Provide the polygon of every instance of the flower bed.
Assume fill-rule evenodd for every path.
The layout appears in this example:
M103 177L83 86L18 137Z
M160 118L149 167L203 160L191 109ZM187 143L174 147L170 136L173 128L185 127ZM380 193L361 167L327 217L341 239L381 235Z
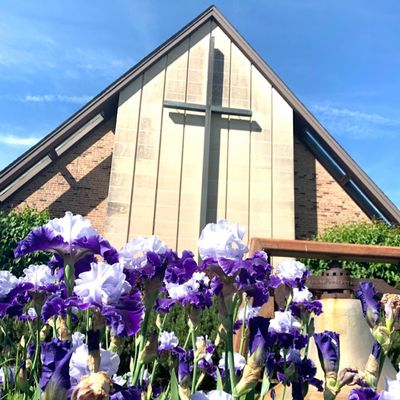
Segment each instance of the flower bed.
M290 386L292 399L304 399L311 384L321 391L321 399L334 399L344 385L359 385L351 392L350 399L397 399L400 380L388 382L387 390L379 394L375 392L383 361L390 347L392 334L398 326L400 299L386 294L380 302L371 284L362 284L359 293L366 318L371 327L375 343L364 371L347 368L339 373L339 335L333 332L314 333L314 317L323 312L321 303L313 299L305 284L310 273L301 262L285 260L273 270L264 251L245 258L248 248L243 242L244 231L237 225L222 220L206 226L199 239L200 264L190 250L179 255L156 237L138 237L126 244L119 252L92 228L89 221L67 212L63 218L55 219L31 232L16 248L15 256L20 257L38 250L54 253L49 265L30 265L19 279L7 271L0 271L0 308L2 343L0 381L3 398L84 399L208 399L251 399L268 395L274 400L274 386L279 383L284 384L283 399L286 387ZM181 307L187 314L187 338L180 343L174 332L164 331L165 316L175 307ZM277 286L284 286L287 296L285 308L276 311L274 318L268 319L257 314ZM200 321L202 313L215 301L218 306L219 329L217 337L209 338L203 333ZM325 376L324 382L316 378L317 367L308 357L309 342L314 339ZM234 352L234 335L240 335L238 352ZM156 318L155 330L149 329L152 318Z

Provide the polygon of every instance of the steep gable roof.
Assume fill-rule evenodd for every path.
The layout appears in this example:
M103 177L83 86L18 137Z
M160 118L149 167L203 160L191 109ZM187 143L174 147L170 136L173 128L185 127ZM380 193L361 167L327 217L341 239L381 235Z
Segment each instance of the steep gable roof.
M321 162L333 175L343 187L368 215L382 217L390 223L400 224L400 211L386 196L306 108L277 75L224 17L215 6L211 6L177 33L143 59L48 135L0 172L0 203L6 199L20 187L56 159L74 143L82 137L90 132L92 127L96 126L116 112L119 92L137 77L210 19L214 21L248 58L294 110L297 133Z

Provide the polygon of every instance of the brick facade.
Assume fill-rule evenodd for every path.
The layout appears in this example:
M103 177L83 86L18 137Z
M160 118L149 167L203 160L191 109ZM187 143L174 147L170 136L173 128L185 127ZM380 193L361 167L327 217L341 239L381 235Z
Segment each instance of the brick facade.
M368 217L337 182L332 177L329 173L315 158L302 142L295 138L295 154L294 158L295 168L295 191L296 239L302 239L309 238L318 233L322 233L324 229L335 224L339 224L352 221L369 220Z
M60 217L68 210L88 217L96 229L103 234L112 155L114 139L115 119L113 118L102 123L65 153L57 161L53 163L4 202L0 206L2 210L29 206L39 210L48 209L52 217Z

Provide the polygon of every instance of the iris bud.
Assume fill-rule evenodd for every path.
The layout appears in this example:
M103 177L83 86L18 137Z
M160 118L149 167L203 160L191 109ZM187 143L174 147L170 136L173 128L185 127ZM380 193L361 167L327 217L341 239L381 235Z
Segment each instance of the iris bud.
M71 400L105 400L109 399L109 394L112 388L112 381L108 374L102 371L102 372L93 373L87 376L84 376L72 393Z

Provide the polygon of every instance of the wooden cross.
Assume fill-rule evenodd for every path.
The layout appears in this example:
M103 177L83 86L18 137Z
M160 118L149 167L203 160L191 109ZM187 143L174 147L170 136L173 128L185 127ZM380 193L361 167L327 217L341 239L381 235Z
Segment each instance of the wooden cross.
M235 116L252 117L252 111L248 109L243 109L228 107L213 104L214 61L214 41L215 43L214 37L211 37L209 51L208 68L207 85L206 104L202 104L164 100L164 107L180 110L201 112L205 112L205 135L204 142L203 165L202 180L201 203L200 226L200 232L208 222L216 222L207 220L207 208L208 186L210 148L211 126L212 116L213 114Z

